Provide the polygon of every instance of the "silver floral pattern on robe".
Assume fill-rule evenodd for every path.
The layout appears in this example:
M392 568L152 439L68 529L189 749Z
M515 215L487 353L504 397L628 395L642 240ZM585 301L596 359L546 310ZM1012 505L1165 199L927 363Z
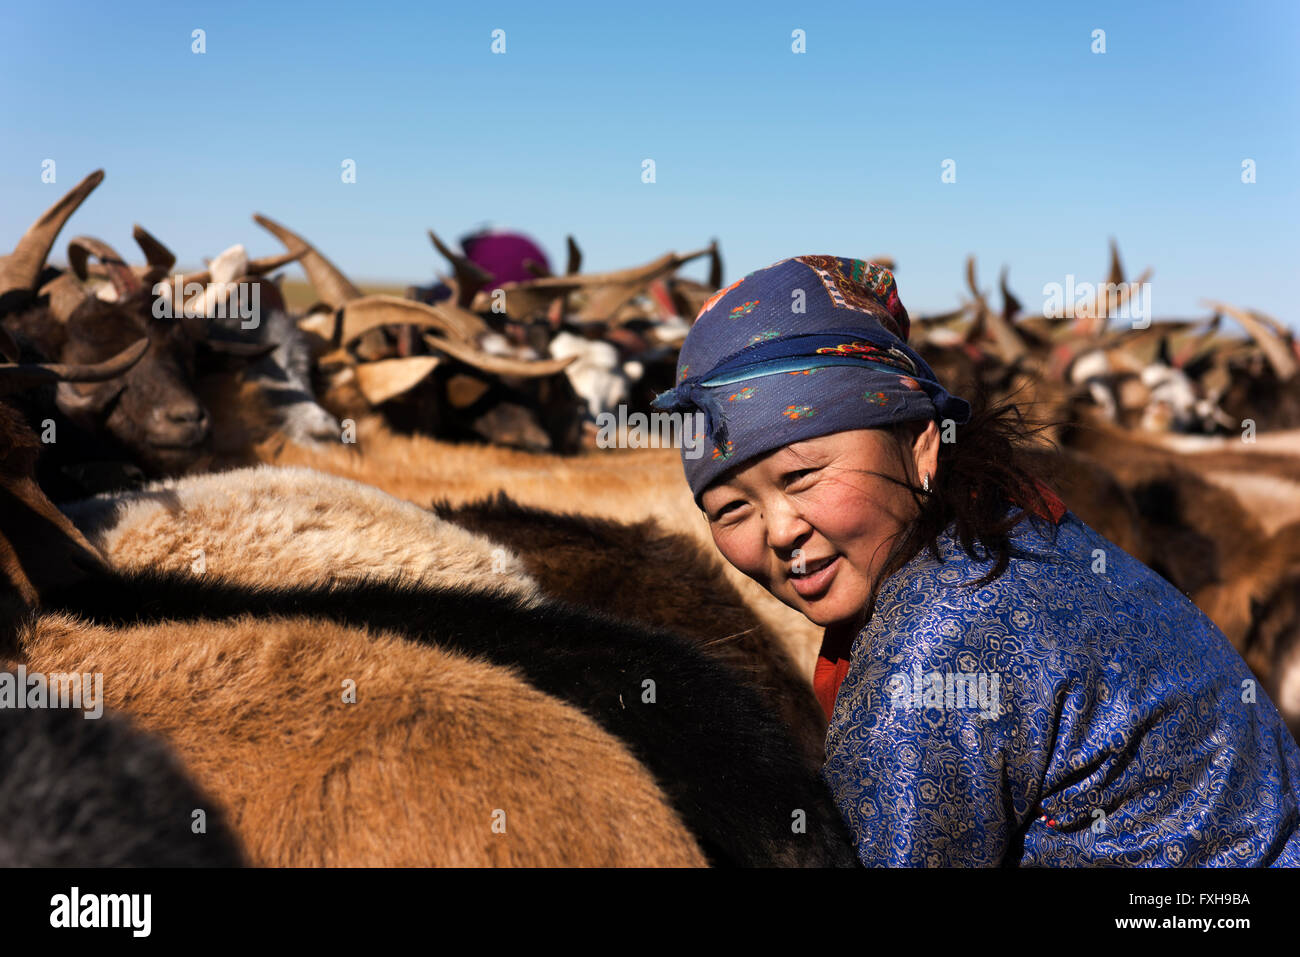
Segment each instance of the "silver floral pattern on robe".
M940 540L941 563L925 549L883 583L872 618L854 641L849 672L840 687L826 742L825 778L868 866L1185 866L1300 865L1300 751L1275 707L1221 631L1175 587L1067 512L1060 525L1022 520L1012 536L1016 547L1037 557L1014 557L1001 578L977 588L963 587L991 570L993 561L972 561L950 530Z

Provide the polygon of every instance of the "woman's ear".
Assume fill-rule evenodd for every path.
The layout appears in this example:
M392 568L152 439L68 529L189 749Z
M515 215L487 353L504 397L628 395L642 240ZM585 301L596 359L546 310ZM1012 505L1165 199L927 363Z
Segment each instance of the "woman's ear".
M940 440L940 435L937 425L932 419L924 423L924 427L917 429L912 445L913 460L917 470L918 480L923 480L928 473L932 482L937 474L938 455Z

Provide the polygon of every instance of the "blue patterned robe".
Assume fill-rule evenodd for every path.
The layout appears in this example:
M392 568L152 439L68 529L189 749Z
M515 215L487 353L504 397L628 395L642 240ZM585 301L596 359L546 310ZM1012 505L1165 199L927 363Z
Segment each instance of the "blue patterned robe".
M949 531L940 541L941 565L925 549L882 584L873 617L855 640L828 731L824 775L868 866L1104 865L1109 866L1230 865L1300 865L1300 751L1277 711L1220 630L1175 587L1067 512L1054 539L1047 523L1021 521L1012 542L1046 559L1014 558L1000 579L976 589L956 587L982 577L994 563L972 561Z

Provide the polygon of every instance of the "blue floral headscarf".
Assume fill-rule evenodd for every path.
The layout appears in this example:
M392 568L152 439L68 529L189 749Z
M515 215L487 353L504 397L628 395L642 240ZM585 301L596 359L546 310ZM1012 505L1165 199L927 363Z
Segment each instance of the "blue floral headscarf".
M942 388L929 366L906 342L911 325L889 270L867 261L822 255L789 258L750 274L718 292L705 303L679 353L676 387L656 397L652 407L669 412L703 412L705 433L693 437L704 444L702 456L683 443L683 461L688 482L697 502L705 488L724 472L752 458L792 442L846 430L879 427L920 419L969 421L970 405Z

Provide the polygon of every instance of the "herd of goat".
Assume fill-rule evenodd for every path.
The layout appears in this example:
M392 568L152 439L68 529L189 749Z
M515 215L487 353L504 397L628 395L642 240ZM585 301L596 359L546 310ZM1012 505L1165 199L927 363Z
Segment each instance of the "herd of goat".
M821 632L718 558L671 449L596 448L596 418L621 406L640 411L673 382L677 350L701 304L723 283L717 245L613 273L584 273L572 239L565 275L530 262L533 278L503 283L429 233L451 270L436 290L367 296L306 239L258 215L286 252L254 260L238 245L187 275L160 241L136 225L141 264L90 236L68 241L65 270L47 263L64 224L104 177L95 172L53 205L0 261L0 680L0 792L0 865L854 865L857 854L819 776L826 722L809 683ZM1300 348L1286 327L1258 313L1215 303L1212 318L1112 329L1104 297L1063 319L1025 315L1002 276L1000 308L991 305L968 263L969 301L951 314L913 319L913 343L954 393L1013 396L1049 440L1033 453L1070 508L1109 539L1168 578L1221 627L1300 734ZM4 699L20 675L102 677L104 718ZM317 302L290 310L277 271L296 261L309 277ZM678 276L679 266L708 256L708 282ZM1227 316L1248 333L1232 339L1219 328ZM1124 283L1113 247L1110 283Z

